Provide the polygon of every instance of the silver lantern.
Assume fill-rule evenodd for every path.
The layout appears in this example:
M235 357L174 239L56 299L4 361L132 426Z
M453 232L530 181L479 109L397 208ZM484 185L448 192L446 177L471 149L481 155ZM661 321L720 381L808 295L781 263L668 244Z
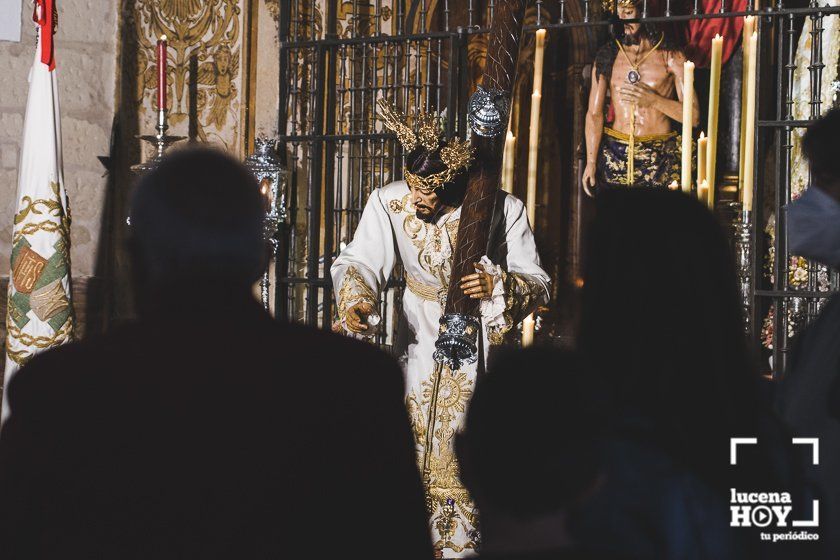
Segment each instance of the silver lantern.
M255 140L255 151L245 159L245 165L253 174L257 180L260 190L265 202L265 213L263 231L268 256L260 285L261 301L266 310L270 310L270 262L277 253L281 228L287 221L287 210L288 190L287 171L276 152L276 140L260 137Z

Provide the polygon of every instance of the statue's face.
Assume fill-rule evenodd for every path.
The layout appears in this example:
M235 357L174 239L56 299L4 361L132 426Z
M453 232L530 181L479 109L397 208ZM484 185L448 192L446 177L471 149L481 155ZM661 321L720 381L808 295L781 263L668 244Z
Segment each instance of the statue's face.
M442 207L441 201L435 191L427 191L414 187L410 187L411 201L415 209L415 213L418 218L424 221L429 222L433 220Z
M617 11L618 17L621 19L633 19L638 17L638 8L633 5L629 5L619 4ZM634 36L640 30L640 23L630 23L624 25L625 34L629 36Z

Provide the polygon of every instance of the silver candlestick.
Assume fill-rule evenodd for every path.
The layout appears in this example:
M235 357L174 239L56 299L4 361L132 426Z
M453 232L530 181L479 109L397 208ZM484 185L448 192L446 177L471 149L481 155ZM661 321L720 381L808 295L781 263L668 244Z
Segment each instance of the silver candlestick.
M737 215L733 225L734 229L734 244L736 263L744 322L745 333L750 333L752 326L751 322L752 310L753 267L752 258L753 251L752 240L752 212L748 210L741 210Z
M153 135L145 135L139 136L140 139L153 145L155 148L154 156L146 161L132 166L132 171L139 173L143 173L157 167L164 157L165 152L169 145L187 138L183 136L171 136L166 134L168 128L168 111L161 107L158 111L158 121L156 127L157 134Z

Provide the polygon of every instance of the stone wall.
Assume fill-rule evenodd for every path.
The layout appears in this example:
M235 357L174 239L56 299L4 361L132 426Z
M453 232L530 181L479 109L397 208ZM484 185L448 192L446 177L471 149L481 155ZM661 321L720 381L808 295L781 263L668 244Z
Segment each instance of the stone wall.
M65 184L70 200L73 219L72 231L72 274L78 278L95 274L103 201L106 187L105 170L97 156L108 156L115 101L115 71L117 40L117 3L113 0L59 0L59 26L56 38L56 54L62 121ZM20 43L0 42L0 179L0 275L8 275L13 216L15 211L19 154L28 87L28 74L34 58L35 25L31 23L31 6L24 0L22 39Z

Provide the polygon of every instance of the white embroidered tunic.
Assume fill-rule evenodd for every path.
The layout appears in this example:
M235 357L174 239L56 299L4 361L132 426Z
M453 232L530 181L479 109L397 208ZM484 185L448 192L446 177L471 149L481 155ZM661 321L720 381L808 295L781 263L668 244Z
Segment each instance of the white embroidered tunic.
M436 368L433 356L445 294L449 284L452 257L456 244L461 208L456 209L433 224L419 220L410 201L409 188L403 180L372 191L352 241L334 262L331 273L337 296L339 320L343 324L348 307L363 301L376 306L382 289L388 280L399 256L405 271L406 287L402 304L402 318L394 346L405 372L406 402L414 433L421 472L425 469L426 493L434 544L448 558L470 555L477 546L476 515L472 501L460 482L458 468L453 449L455 433L462 427L466 408L473 392L477 371L476 364L462 366L458 372L442 367L435 413L430 417L430 405ZM501 342L503 334L548 299L549 276L542 269L523 203L514 197L500 192L499 199L504 205L503 218L495 223L488 256L498 268L493 298L481 302L485 348Z

